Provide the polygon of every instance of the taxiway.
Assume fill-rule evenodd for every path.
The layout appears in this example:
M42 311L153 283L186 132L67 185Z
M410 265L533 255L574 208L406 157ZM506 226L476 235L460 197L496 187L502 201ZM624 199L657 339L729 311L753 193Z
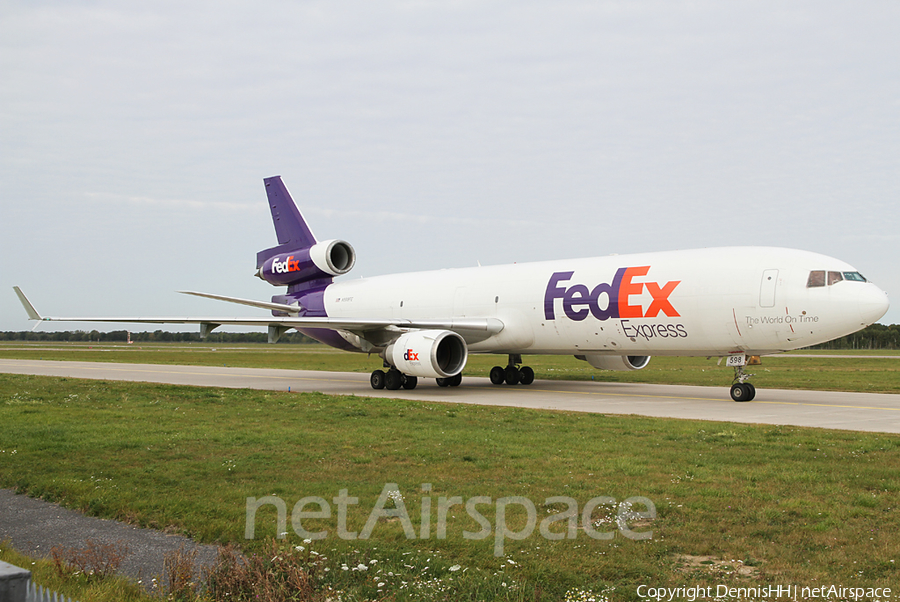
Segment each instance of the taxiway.
M900 395L772 389L759 388L756 400L745 403L732 402L727 387L714 387L538 380L529 386L492 385L487 378L465 377L460 387L439 388L432 380L422 379L415 390L375 391L369 387L369 373L354 373L244 368L0 359L0 372L78 378L288 391L316 391L329 394L368 397L417 399L425 401L611 414L631 414L657 417L798 426L873 432L900 433Z

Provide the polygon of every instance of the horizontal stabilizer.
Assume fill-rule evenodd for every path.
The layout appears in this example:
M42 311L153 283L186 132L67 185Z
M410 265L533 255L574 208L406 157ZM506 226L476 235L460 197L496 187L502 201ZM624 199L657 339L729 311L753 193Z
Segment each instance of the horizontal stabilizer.
M218 300L276 311L285 312L293 316L297 316L302 308L298 305L292 305L261 301L243 299L220 295L190 291L178 291L179 293Z

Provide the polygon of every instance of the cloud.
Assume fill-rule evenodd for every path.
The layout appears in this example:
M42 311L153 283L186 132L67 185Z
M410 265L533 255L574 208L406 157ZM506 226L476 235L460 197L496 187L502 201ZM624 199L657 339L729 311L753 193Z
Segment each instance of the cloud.
M255 212L259 210L258 204L241 203L222 201L203 201L188 199L171 199L124 195L111 193L95 192L87 192L82 194L87 200L97 203L118 205L124 203L140 206L164 207L170 209L189 209L197 211L208 211Z
M320 207L304 209L304 214L308 216L318 216L330 219L364 222L376 222L380 224L408 224L424 226L428 225L449 226L461 226L483 228L490 228L496 225L536 228L542 226L538 220L484 218L480 217L416 214L383 210L376 210L370 211L325 209Z
M900 154L900 55L896 51L900 4L757 0L670 2L657 1L395 2L177 2L166 0L136 5L108 0L10 1L0 20L0 200L2 276L25 284L30 275L20 257L54 266L54 249L66 248L65 274L41 274L61 290L82 286L102 245L139 247L157 267L140 278L157 288L183 272L178 258L200 248L235 254L271 235L259 179L280 172L308 216L358 246L391 253L400 237L424 266L468 254L505 257L525 251L532 258L728 244L769 244L804 248L838 256L900 288L891 260L899 254L900 215L892 204L900 192L896 159ZM147 292L148 305L165 302Z

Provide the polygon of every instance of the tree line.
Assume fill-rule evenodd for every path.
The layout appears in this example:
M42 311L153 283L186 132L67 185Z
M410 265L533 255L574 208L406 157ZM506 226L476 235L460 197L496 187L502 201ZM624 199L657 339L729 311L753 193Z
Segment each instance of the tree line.
M887 350L900 349L900 324L884 325L875 323L857 332L811 348L816 349L873 350L883 349Z
M811 348L816 349L873 350L883 349L887 350L900 349L900 325L896 324L891 325L873 324L857 332ZM93 331L74 331L52 332L12 331L0 332L0 340L15 341L101 342L126 342L128 337L128 331L122 330L103 332ZM172 332L157 330L152 332L131 332L131 341L136 342L201 342L198 332ZM264 332L212 332L204 341L218 343L267 343L268 335ZM298 332L294 331L282 335L277 344L308 344L316 341Z

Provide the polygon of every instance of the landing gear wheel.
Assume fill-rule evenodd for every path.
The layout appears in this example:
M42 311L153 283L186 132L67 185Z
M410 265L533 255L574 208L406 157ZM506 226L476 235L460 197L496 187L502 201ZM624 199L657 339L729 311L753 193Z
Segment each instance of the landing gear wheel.
M514 366L508 366L505 370L505 380L508 385L514 385L518 384L519 380L519 369Z
M733 367L735 375L731 391L731 396L734 401L739 402L747 402L754 399L756 392L755 386L746 380L754 375L745 373L743 365Z
M460 385L462 381L462 377L461 373L451 377L441 378L436 378L436 383L441 387L447 387L451 386L455 387Z
M385 372L381 370L376 370L371 373L370 379L370 383L373 389L377 390L384 389L385 385Z
M403 376L398 370L392 369L387 372L385 376L385 388L389 390L397 390L401 388L402 384Z
M403 378L402 386L404 389L411 390L416 388L417 384L417 376L411 376L405 375Z
M519 380L520 384L525 385L529 385L533 383L534 379L534 370L527 366L523 366L519 371Z
M734 383L731 388L731 396L734 401L739 402L743 402L750 401L755 395L755 387L754 387L748 383Z
M497 385L503 384L505 380L505 369L499 366L496 366L491 369L490 374L490 380L492 384Z

